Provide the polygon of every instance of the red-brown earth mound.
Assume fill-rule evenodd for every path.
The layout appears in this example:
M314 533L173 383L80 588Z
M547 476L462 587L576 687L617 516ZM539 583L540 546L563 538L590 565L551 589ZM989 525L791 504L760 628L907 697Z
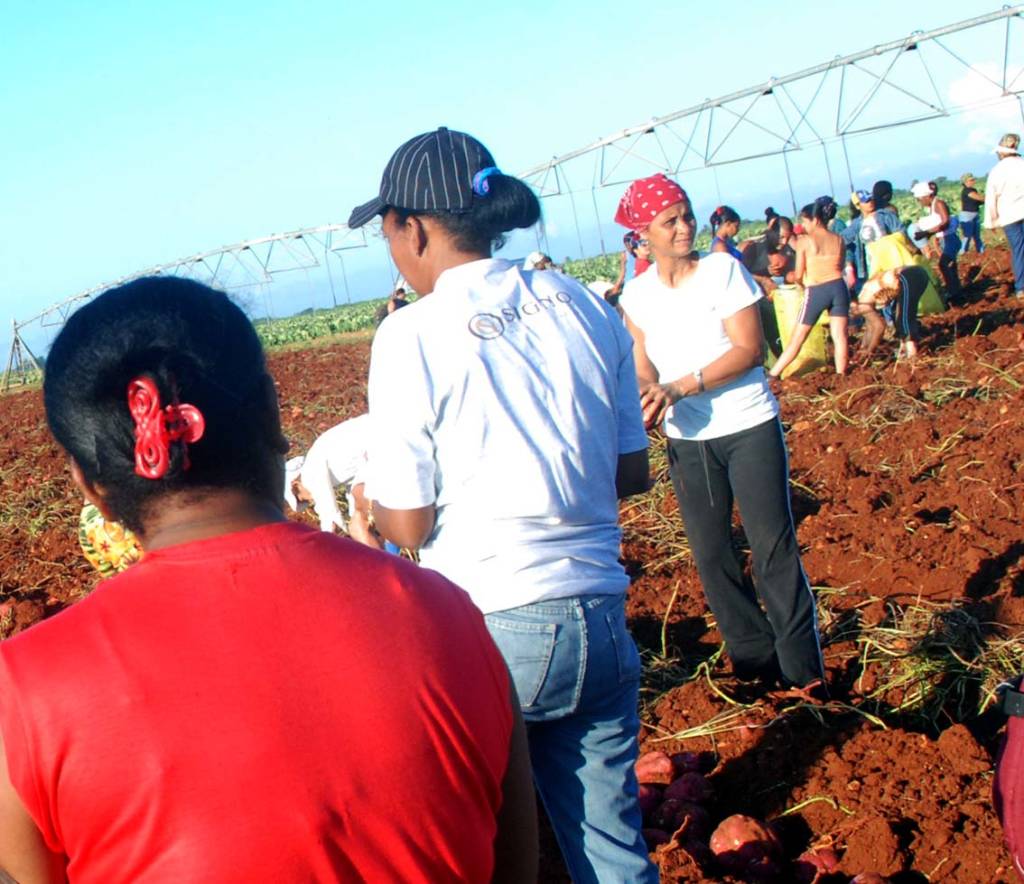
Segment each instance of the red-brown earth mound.
M788 861L811 845L835 848L845 874L877 870L897 881L994 882L1014 879L991 802L992 762L1002 725L988 692L999 669L1021 663L1024 629L1022 415L1024 375L1024 304L1013 300L1005 248L961 260L968 304L924 321L923 356L915 366L894 361L890 343L872 364L841 378L825 372L786 382L781 397L791 456L794 510L807 573L819 594L822 632L834 700L821 709L791 697L751 698L729 677L666 481L660 439L652 452L662 479L649 495L623 503L624 556L634 576L629 602L630 622L647 661L641 736L642 748L709 752L712 822L738 812L773 822ZM78 600L97 579L77 547L76 530L81 501L45 428L40 393L32 389L0 397L0 514L5 538L0 550L0 637L5 637ZM279 388L286 431L300 452L325 428L364 409L368 344L365 339L276 353L269 360ZM665 881L733 881L706 856L675 839L654 851ZM544 881L567 880L550 836L544 841ZM796 880L787 864L779 880Z

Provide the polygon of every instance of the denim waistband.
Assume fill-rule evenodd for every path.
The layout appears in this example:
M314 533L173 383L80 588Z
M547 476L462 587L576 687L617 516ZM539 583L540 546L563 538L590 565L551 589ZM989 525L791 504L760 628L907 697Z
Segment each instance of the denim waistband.
M592 609L605 604L621 602L626 598L624 592L615 594L600 594L566 597L539 601L510 609L490 613L496 616L505 614L545 616L550 615L572 615L585 609Z

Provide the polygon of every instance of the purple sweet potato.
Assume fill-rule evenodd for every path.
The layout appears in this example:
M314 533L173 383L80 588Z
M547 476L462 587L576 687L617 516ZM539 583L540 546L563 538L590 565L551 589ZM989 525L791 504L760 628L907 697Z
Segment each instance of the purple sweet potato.
M665 798L673 798L700 804L707 802L711 798L712 790L709 782L701 773L689 772L682 775L668 786L665 791Z
M666 799L654 810L650 816L649 823L652 827L665 830L672 833L677 828L677 822L683 803L676 799Z
M692 772L702 773L706 769L700 752L682 752L674 753L671 758L677 775Z
M654 828L643 828L642 833L649 850L653 850L658 846L668 843L671 839L669 833L663 830Z
M686 825L685 831L688 836L706 842L712 831L711 817L705 809L696 803L681 801L676 814L674 831L678 831L682 826Z
M663 799L663 789L660 785L654 784L640 784L638 795L639 803L642 814L646 821L661 803Z
M840 860L835 851L827 847L820 847L807 850L796 859L794 865L794 873L799 884L814 884L823 876L835 874L839 869Z

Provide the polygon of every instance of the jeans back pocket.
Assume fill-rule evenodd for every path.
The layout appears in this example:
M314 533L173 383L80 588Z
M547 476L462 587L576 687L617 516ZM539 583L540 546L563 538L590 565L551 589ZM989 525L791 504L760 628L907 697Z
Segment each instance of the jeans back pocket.
M519 697L520 705L525 712L537 702L548 674L556 640L557 625L553 623L532 622L500 614L490 614L485 617L487 627L508 667Z
M626 625L625 618L624 606L620 605L613 611L605 614L606 621L608 626L617 661L619 682L623 684L633 681L639 681L641 676L641 660L635 643Z

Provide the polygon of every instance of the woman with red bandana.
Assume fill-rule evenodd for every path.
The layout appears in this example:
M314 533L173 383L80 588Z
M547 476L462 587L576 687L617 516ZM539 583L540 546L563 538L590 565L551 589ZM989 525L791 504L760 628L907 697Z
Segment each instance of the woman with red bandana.
M763 340L757 304L762 294L745 267L727 254L713 253L700 260L693 247L696 224L689 197L677 183L660 174L631 183L620 203L614 220L646 236L656 265L649 272L627 284L621 302L632 338L645 421L649 427L662 422L667 437L670 470L686 531L709 605L717 620L738 677L824 695L823 668L813 594L801 564L789 500L787 455L775 399L768 386L762 363ZM738 505L752 553L754 585L747 579L732 547L731 527L734 498Z

